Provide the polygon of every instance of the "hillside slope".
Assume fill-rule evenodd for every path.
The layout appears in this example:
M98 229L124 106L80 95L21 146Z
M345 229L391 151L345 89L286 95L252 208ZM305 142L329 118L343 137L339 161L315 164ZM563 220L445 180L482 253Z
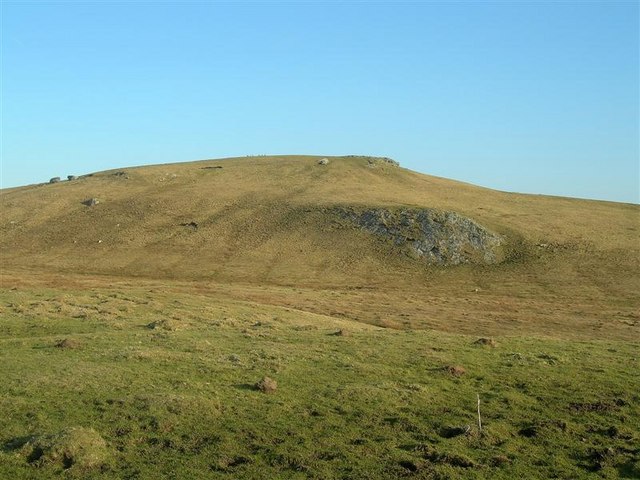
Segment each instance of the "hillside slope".
M319 156L251 157L110 170L63 182L1 190L0 248L3 270L137 277L273 287L265 302L285 304L324 314L341 311L345 316L388 326L450 326L460 318L459 301L479 292L466 310L485 319L508 311L515 330L530 321L534 302L538 319L560 314L563 324L572 316L594 327L614 318L635 331L637 323L640 207L627 204L505 193L425 175L365 157L330 157L327 165L319 165ZM469 228L460 233L459 265L439 265L429 261L452 245L438 244L423 256L407 226L386 225L387 219L412 225L422 222L423 231L446 217ZM372 292L342 310L316 293L322 289L370 289ZM311 294L278 293L277 287L308 288ZM243 298L257 300L249 287L243 287ZM436 221L424 227L425 208ZM394 297L391 301L380 301L382 293ZM493 250L472 251L473 245ZM447 225L438 235L448 237ZM399 312L398 298L406 296Z

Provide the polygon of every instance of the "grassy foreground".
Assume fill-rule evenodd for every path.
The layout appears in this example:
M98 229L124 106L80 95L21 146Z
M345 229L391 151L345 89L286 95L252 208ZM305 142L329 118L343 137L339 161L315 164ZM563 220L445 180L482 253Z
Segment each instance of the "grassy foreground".
M383 478L541 478L640 478L640 344L636 341L599 341L497 336L481 345L477 337L430 331L397 331L287 308L159 288L52 289L5 285L0 294L0 478L239 478L360 479ZM265 375L277 381L277 390L269 395L253 387ZM482 433L477 424L477 394L480 398Z

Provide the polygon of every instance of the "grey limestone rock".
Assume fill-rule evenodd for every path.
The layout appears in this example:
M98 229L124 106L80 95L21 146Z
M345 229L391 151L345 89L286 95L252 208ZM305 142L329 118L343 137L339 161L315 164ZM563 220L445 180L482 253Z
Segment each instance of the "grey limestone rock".
M395 167L399 167L401 165L397 161L387 157L370 157L367 161L369 167L374 168L381 165L387 165Z
M503 237L488 230L472 220L454 212L431 209L415 209L409 208L393 210L382 208L376 208L360 210L352 208L339 208L338 215L364 230L390 242L396 247L404 250L408 253L423 260L428 264L453 265L472 263L492 264L501 261L500 247L506 241Z

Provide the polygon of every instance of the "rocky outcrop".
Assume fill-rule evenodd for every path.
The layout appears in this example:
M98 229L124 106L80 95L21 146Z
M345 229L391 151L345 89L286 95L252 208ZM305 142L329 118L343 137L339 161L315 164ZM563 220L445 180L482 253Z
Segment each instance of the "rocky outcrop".
M395 167L399 167L401 165L397 161L387 157L370 157L367 161L368 166L374 168L381 165L387 165Z
M382 208L369 209L341 208L336 212L339 216L366 231L390 242L397 248L403 249L408 253L423 260L428 264L453 265L468 263L479 263L490 264L499 262L501 258L500 246L506 242L503 237L488 230L473 221L454 212L443 211L432 209L402 209L394 210Z

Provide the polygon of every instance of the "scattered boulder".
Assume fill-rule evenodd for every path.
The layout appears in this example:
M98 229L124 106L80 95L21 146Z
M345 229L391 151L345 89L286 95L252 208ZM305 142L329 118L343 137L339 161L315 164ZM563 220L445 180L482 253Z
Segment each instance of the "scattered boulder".
M94 206L100 203L100 201L96 198L90 198L88 199L83 201L82 204L86 206Z
M50 184L57 183L61 181L61 178L59 177L52 177L49 181Z
M198 228L198 223L193 221L189 222L181 223L180 226L188 227L194 229L192 230L197 230Z
M270 394L275 392L277 388L277 382L269 377L265 376L259 381L255 385L255 389L262 392L266 394Z
M321 165L325 165L329 164L329 160L327 158L323 158L317 162L319 163L317 164Z
M219 165L216 165L212 166L207 166L200 168L205 170L210 169L222 169L223 167Z
M449 365L449 366L442 367L446 372L455 377L460 377L466 373L466 369L462 366L458 365Z
M80 427L71 427L56 434L37 437L30 440L23 446L22 453L27 457L27 461L35 466L55 465L61 467L65 470L84 471L102 467L108 463L109 453L105 440L93 429Z
M68 181L72 181L77 179L78 178L74 175L68 175L67 178Z

